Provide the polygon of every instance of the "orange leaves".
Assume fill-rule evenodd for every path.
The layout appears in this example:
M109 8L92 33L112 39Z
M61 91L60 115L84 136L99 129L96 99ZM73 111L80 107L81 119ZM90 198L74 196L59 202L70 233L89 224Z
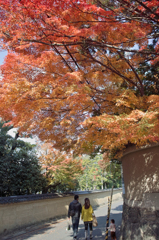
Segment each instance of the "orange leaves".
M81 81L83 81L82 72L78 71L74 72L68 73L64 76L65 80L68 80L74 84L77 84Z
M151 111L159 111L159 96L157 95L152 95L148 97L149 109Z
M146 108L145 103L145 98L139 97L137 97L133 91L129 90L126 90L122 92L120 96L116 98L116 105L120 107L120 106L124 106L130 109L135 109L137 108L142 109Z
M83 127L87 130L84 135L81 139L80 146L84 148L89 152L95 150L96 146L102 146L102 149L108 149L110 154L115 154L117 158L122 151L125 147L130 144L134 144L138 146L142 146L151 142L159 141L159 106L158 104L159 100L158 96L151 96L147 99L148 100L144 99L145 105L147 101L147 111L136 110L132 110L129 114L123 114L119 116L113 116L106 114L101 115L103 116L96 117L89 119L84 122ZM87 141L87 145L85 144Z
M4 30L6 29L15 39L15 44L19 49L18 43L19 39L23 42L24 46L28 41L31 43L36 42L43 43L47 45L52 45L52 43L59 44L63 42L74 42L81 41L83 37L100 36L101 32L105 34L107 28L111 35L113 28L115 27L116 34L113 35L115 43L115 36L120 37L125 34L125 30L131 32L132 30L131 23L129 29L128 27L122 31L122 26L126 25L126 23L122 24L116 21L114 22L111 20L115 20L115 14L111 11L106 11L103 9L91 4L85 4L85 1L78 2L78 1L73 2L69 1L56 1L55 6L52 2L46 3L41 2L36 5L36 1L30 1L19 4L15 1L13 1L13 6L7 7L7 2L4 6L4 11L6 15L9 14L10 18L6 19L11 26L7 26L7 29L3 24ZM10 15L13 7L14 9L14 16ZM112 35L108 38L108 42L111 42ZM14 40L11 36L10 42ZM22 7L20 12L19 7ZM1 0L1 5L3 1Z
M0 92L1 103L0 108L1 115L10 120L22 130L38 135L43 140L50 140L58 149L69 151L70 147L74 151L93 151L99 145L112 150L117 148L121 149L130 142L138 145L158 138L157 125L158 99L155 95L148 98L144 94L144 78L146 73L139 71L144 62L150 62L150 57L155 56L154 63L158 58L158 44L153 52L148 47L149 36L153 34L152 27L145 19L135 18L135 13L124 18L124 8L115 9L115 4L113 11L93 5L90 1L67 0L29 1L23 0L19 1L13 0L11 5L9 1L0 0L0 4L2 11L0 18L0 35L2 42L10 51L2 68L3 77ZM149 6L152 10L157 3L153 0ZM129 1L130 7L134 4Z
M42 147L42 154L40 158L40 161L42 165L43 169L45 169L45 175L48 180L50 184L54 184L56 182L60 182L63 184L67 184L74 188L74 183L73 181L77 176L83 172L82 161L81 159L73 159L70 153L66 155L67 154L58 151L53 148L51 144L47 143L40 147Z

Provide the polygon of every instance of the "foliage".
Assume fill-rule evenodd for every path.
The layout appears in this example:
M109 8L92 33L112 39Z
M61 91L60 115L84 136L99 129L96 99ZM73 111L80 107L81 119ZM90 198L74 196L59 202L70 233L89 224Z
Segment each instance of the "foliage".
M107 183L107 187L110 188L113 186L115 187L113 188L117 188L121 187L121 161L120 163L117 161L114 161L110 162L110 163L107 168L107 172L111 173L110 174L110 178L109 176Z
M54 149L53 149L51 144L43 144L42 149L42 155L40 156L40 160L42 167L44 170L44 175L47 181L47 186L43 189L43 193L45 193L59 190L62 191L66 191L70 190L78 188L77 187L77 180L76 180L79 175L83 173L83 167L82 169L81 159L74 159L71 155L63 153L60 152Z
M23 0L19 1L15 0L10 1L0 0L1 13L0 20L1 27L0 34L2 47L9 51L1 70L3 75L0 88L1 100L0 112L4 119L12 120L12 124L19 127L21 132L35 133L43 140L52 141L54 147L68 152L71 148L74 153L92 153L100 146L102 151L108 148L113 155L129 144L144 145L152 142L159 141L159 116L158 73L153 71L158 67L159 52L158 35L159 1L121 0L115 1L61 0L33 1ZM150 47L150 42L154 41L153 47ZM152 89L155 83L157 87ZM146 71L143 70L146 65Z
M33 150L34 146L30 144L12 137L8 134L8 130L12 128L7 126L3 127L4 122L0 122L0 196L18 195L35 193L41 191L45 184L45 180L41 173L41 168L38 163L38 159Z
M143 83L145 95L149 96L152 95L159 95L159 65L157 61L155 64L150 64L150 62L146 61L142 63L141 63L138 69L137 70L139 74L143 75ZM157 40L154 39L153 42L148 45L148 49L152 50L153 51ZM138 95L138 92L137 93Z
M84 170L83 175L82 175L78 178L80 190L90 190L99 189L103 188L103 182L107 181L106 180L106 177L103 176L99 165L98 162L100 158L97 154L96 157L92 159L88 156L87 155L82 157L82 165L84 168Z
M120 164L114 163L110 163L110 161L105 161L102 154L98 155L97 155L92 159L87 155L82 156L82 165L84 169L84 171L82 175L77 179L79 183L79 186L80 190L89 190L110 188L113 183L114 187L120 187L121 185L121 169Z

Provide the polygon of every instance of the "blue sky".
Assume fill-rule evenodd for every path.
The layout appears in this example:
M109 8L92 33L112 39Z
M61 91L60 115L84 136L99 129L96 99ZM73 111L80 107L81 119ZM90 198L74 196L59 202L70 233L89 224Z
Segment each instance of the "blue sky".
M7 54L7 51L0 51L0 65L3 64L4 58Z

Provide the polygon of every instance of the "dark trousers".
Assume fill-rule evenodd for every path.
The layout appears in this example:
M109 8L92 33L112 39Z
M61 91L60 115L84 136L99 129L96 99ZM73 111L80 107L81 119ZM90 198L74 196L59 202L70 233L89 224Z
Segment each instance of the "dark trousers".
M79 218L75 217L72 217L72 222L73 232L74 236L77 236L78 229L79 223Z
M85 230L88 230L88 224L89 226L90 231L92 231L92 221L88 222L84 222L85 228Z

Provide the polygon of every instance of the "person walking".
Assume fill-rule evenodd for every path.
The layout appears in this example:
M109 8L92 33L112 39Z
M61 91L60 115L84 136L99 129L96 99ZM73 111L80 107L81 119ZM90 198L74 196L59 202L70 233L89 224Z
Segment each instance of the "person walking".
M109 229L111 232L111 238L112 240L116 240L116 231L115 220L113 219L111 219L111 222L109 227L106 228Z
M79 196L77 195L75 195L74 198L74 200L70 203L68 211L68 218L69 220L71 216L72 217L72 221L73 233L73 238L74 240L77 239L78 228L79 224L80 215L82 208L82 207L78 200L79 200Z
M94 214L92 206L91 207L89 198L85 198L85 202L82 208L82 212L81 219L83 220L85 227L85 240L87 240L88 236L88 226L89 224L90 235L90 239L94 238L93 237L92 234L93 230L92 225L93 218L93 214Z

